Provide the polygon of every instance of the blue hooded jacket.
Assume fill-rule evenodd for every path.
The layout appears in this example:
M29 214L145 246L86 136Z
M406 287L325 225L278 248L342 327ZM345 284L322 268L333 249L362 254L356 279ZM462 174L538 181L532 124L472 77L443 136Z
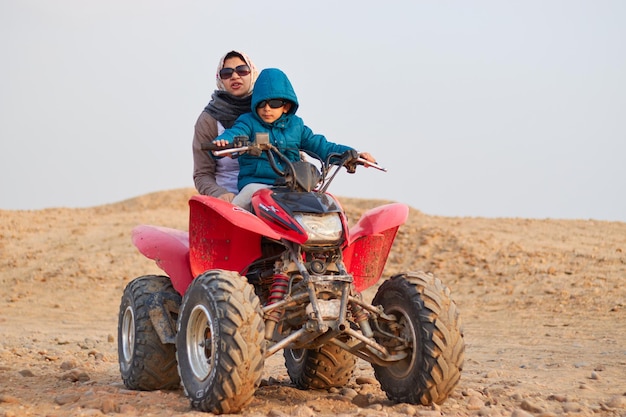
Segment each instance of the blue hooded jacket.
M250 140L254 140L256 133L269 133L270 142L275 146L293 162L300 159L299 149L309 150L324 159L331 153L342 153L352 148L327 141L323 135L314 134L310 128L306 126L301 118L295 115L298 108L298 101L294 90L287 76L280 69L270 68L262 70L255 84L251 101L252 112L241 115L232 127L221 134L214 140L226 140L231 144L236 136L248 136ZM244 154L239 157L239 163L240 167L238 185L239 190L249 183L273 184L277 178L277 174L273 171L264 152L260 157ZM283 99L291 102L291 108L287 114L283 114L280 118L272 123L265 123L256 112L256 107L259 102L270 99ZM280 161L277 157L276 162L280 165Z

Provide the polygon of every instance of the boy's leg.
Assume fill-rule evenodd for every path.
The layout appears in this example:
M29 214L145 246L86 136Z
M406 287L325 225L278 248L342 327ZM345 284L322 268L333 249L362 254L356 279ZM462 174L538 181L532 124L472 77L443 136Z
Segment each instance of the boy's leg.
M251 211L251 199L253 194L258 190L265 188L269 188L271 185L256 183L250 183L240 190L240 192L236 195L232 201L232 203L249 211Z

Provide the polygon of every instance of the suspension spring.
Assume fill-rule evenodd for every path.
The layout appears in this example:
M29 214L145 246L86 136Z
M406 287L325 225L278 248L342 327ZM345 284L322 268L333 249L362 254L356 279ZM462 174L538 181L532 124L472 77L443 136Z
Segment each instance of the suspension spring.
M268 305L269 305L282 300L287 292L288 287L289 283L289 278L284 274L277 273L273 275L273 280L268 301Z
M352 310L352 314L356 322L361 322L365 321L369 318L369 314L366 310L356 303L351 303Z
M289 284L289 278L287 275L276 272L273 277L273 282L270 290L270 294L268 298L268 305L273 304L282 300L287 292ZM273 326L266 326L271 321L277 323L280 319L282 315L282 311L278 309L274 309L269 312L265 318L269 320L265 327L267 332L271 327L273 331Z

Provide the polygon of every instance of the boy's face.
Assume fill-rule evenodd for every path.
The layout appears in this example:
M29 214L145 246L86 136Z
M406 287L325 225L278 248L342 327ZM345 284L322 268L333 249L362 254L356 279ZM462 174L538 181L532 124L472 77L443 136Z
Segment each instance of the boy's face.
M274 102L280 101L278 99L274 99L270 100L265 100L261 102L257 106L256 112L263 121L267 123L272 123L280 118L283 113L287 113L291 107L291 103L280 100L283 103L279 107L273 108Z
M227 92L237 97L242 97L249 93L252 79L251 74L241 76L234 72L229 79L221 79ZM243 60L237 57L233 57L224 61L223 68L230 68L234 69L242 65L248 65Z

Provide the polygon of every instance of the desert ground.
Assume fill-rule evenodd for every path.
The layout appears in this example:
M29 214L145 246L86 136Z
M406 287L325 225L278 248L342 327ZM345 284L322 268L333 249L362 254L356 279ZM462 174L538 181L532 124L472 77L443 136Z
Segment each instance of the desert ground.
M436 274L450 289L462 315L466 347L464 367L460 383L446 403L430 407L390 403L376 381L370 365L359 360L353 380L345 388L328 391L300 391L291 385L280 353L266 360L265 375L251 404L240 414L252 416L603 416L626 416L626 223L589 220L437 217L411 209L408 222L400 229L383 277L402 272L422 270ZM145 392L126 390L121 380L117 360L117 323L120 298L127 283L137 276L162 272L151 261L143 258L130 242L130 230L140 223L187 229L187 199L195 190L183 189L155 193L109 205L80 209L57 208L29 211L0 211L0 417L29 416L206 416L192 409L182 390ZM369 200L341 199L351 220L356 220L364 210L385 202Z

